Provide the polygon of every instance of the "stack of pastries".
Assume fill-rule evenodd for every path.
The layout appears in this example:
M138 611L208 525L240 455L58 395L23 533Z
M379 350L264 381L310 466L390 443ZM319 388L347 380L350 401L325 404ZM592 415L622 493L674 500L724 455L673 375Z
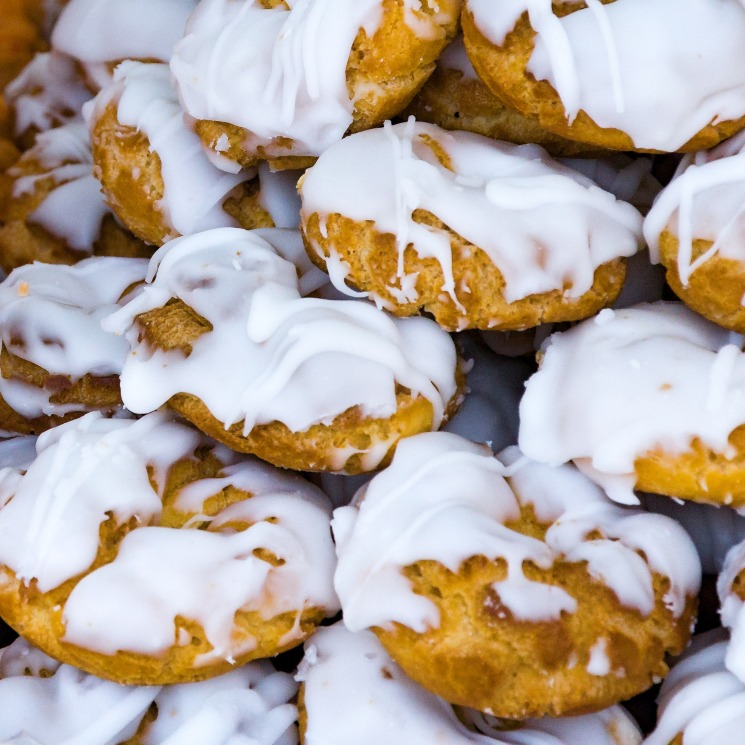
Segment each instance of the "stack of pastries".
M745 169L745 8L739 0L512 0L56 0L18 0L0 21L2 100L0 111L0 607L0 741L22 745L216 745L483 744L687 745L742 741L739 703L745 695L745 494ZM653 700L663 678L657 726Z

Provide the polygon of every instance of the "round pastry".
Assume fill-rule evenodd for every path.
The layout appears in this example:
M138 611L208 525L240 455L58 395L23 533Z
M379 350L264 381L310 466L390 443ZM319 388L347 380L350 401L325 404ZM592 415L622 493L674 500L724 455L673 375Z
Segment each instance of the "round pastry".
M738 677L741 681L745 681L745 613L743 609L745 605L745 540L731 547L725 558L724 564L717 580L717 591L720 602L720 612L722 624L731 631L731 640L725 656L725 664L728 670Z
M666 268L668 282L677 295L690 307L721 326L740 332L745 332L745 251L742 244L742 233L745 222L742 216L745 197L745 134L740 134L710 150L684 156L673 179L659 196L645 221L644 230L653 260Z
M745 699L745 684L729 671L725 665L729 644L726 633L720 629L695 636L689 649L675 664L670 674L663 684L658 701L658 722L655 729L644 742L644 745L717 745L721 743L735 743L741 740L745 717L742 704Z
M444 745L492 745L496 743L524 745L577 745L582 742L597 745L640 745L640 733L630 716L620 707L615 706L592 715L552 720L544 719L502 723L470 710L462 710L459 714L469 728L460 721L449 704L415 684L388 655L374 635L368 632L353 634L339 624L319 630L306 644L306 653L297 677L301 682L300 707L301 738L304 745L377 745L381 743L440 743Z
M499 461L488 449L448 433L428 433L401 441L391 465L359 492L356 505L335 510L333 524L339 562L334 579L347 628L353 631L371 628L397 663L417 682L448 701L508 718L550 715L574 715L597 711L645 689L667 672L665 653L678 654L688 642L700 580L700 566L696 551L685 531L668 518L618 506L571 466L551 468L530 462L514 447L503 452Z
M279 230L251 231L225 228L176 239L163 246L152 259L149 284L135 300L105 322L108 329L127 333L133 350L122 371L122 395L126 408L139 414L154 410L165 403L224 444L286 468L355 472L372 470L389 457L400 437L439 427L445 421L458 396L457 357L452 340L429 319L394 320L367 303L303 297L295 267L277 252Z
M724 0L713 5L705 0L618 0L605 4L597 0L567 4L562 2L520 0L495 6L492 0L466 0L462 20L467 52L479 76L498 98L553 133L594 146L620 150L671 152L711 147L745 127L745 72L739 63L745 41L745 9L738 0ZM639 29L644 29L646 43L639 43Z
M223 673L248 660L271 656L300 643L325 616L334 614L338 607L331 581L334 567L334 551L329 529L330 506L323 493L298 477L277 471L267 464L239 457L190 428L157 413L135 421L106 419L94 413L44 433L37 442L38 456L25 473L16 470L0 484L0 614L20 634L57 659L116 682L150 685L201 680Z
M4 94L13 118L13 136L23 149L31 149L37 134L80 118L82 105L91 98L91 93L84 85L72 58L58 52L38 53L12 82L5 87Z
M554 156L570 156L590 153L592 149L583 144L556 135L541 128L537 121L505 106L478 77L466 53L462 36L458 36L443 52L437 60L435 70L404 113L413 116L418 120L434 124L448 130L459 130L473 132L493 139L520 144L537 143Z
M147 265L146 260L95 257L70 266L35 263L15 269L0 285L0 429L25 434L34 434L95 409L110 414L122 409L118 377L129 349L125 340L102 329L100 322L128 298L131 289L144 281Z
M613 303L624 281L624 258L635 254L641 242L641 217L636 209L596 186L592 181L550 159L540 147L501 144L467 132L450 132L412 120L403 124L371 130L348 137L325 152L300 181L302 230L311 255L324 262L337 289L344 290L347 281L398 315L410 315L424 308L446 329L481 328L524 329L546 322L582 319Z
M246 167L266 159L276 168L300 168L309 165L323 151L350 131L359 131L376 125L402 111L433 70L436 57L455 33L462 0L440 0L436 3L412 0L202 0L188 22L186 37L176 46L171 64L186 113L194 119L197 133L208 148Z
M183 36L187 19L197 4L196 0L80 0L68 0L54 27L51 39L53 48L79 61L85 74L86 80L94 91L109 84L114 69L120 61L129 59L168 62L174 46Z
M737 508L745 505L745 357L738 339L678 303L661 302L615 311L609 310L565 332L552 335L544 347L540 368L528 381L520 407L519 444L529 458L554 465L572 460L589 476L601 484L615 501L638 504L633 489L697 501L724 504Z
M7 171L12 180L9 196L0 215L0 268L7 272L18 266L35 261L70 264L94 254L131 257L148 257L152 251L118 224L104 202L99 183L93 174L92 158L87 130L83 122L74 122L38 135L34 147L24 153L17 163Z

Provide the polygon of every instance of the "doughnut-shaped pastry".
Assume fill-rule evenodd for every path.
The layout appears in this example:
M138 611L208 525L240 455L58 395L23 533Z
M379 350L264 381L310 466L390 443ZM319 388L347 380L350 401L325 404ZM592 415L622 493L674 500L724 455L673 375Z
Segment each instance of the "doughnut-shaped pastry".
M443 52L437 60L435 70L403 114L413 116L418 120L434 124L448 130L459 130L473 132L493 139L520 144L537 143L555 157L587 154L593 150L586 145L564 138L542 129L537 122L504 105L478 77L466 53L462 36L458 36Z
M741 238L745 221L742 215L745 198L745 134L739 134L710 151L702 151L684 156L673 179L659 196L645 221L644 230L653 260L665 266L668 282L678 296L690 307L721 326L740 332L745 332L745 249Z
M429 319L394 320L367 303L302 297L295 267L281 256L275 247L283 231L247 231L225 228L176 239L163 246L153 258L150 271L151 284L106 323L109 329L126 333L133 349L122 372L122 395L126 408L137 413L152 411L165 403L230 448L252 453L277 465L300 470L369 471L389 457L399 438L441 426L457 401L457 358L452 340Z
M414 683L389 656L374 635L364 631L353 635L341 623L319 630L306 644L306 653L297 677L301 681L300 708L301 739L307 745L377 745L382 742L421 745L436 743L443 745L577 745L584 743L595 745L640 745L640 733L630 716L620 707L615 706L595 714L572 718L532 720L499 724L495 719L489 728L488 716L469 710L460 711L461 719L474 728L481 727L483 732L472 731L460 721L449 704Z
M615 501L638 504L633 489L697 501L741 507L745 502L745 357L736 338L678 303L663 302L614 311L608 310L566 332L554 334L544 346L540 370L529 379L520 406L519 445L531 459L554 465L573 460L585 473L602 485Z
M745 72L739 63L745 39L745 9L738 0L724 0L713 5L705 0L618 0L608 3L592 0L570 4L548 0L517 0L496 5L490 0L466 0L462 19L466 50L480 78L505 104L534 119L548 131L589 145L619 150L673 152L711 147L745 127ZM639 44L639 28L644 29L646 42Z
M264 177L261 181L254 170L228 173L215 167L205 153L197 136L186 126L167 65L126 61L117 66L112 83L100 92L86 114L91 131L92 148L96 174L100 180L109 205L124 224L136 235L148 243L159 245L175 237L218 227L296 227L299 222L299 202L294 183L279 183L277 191L283 192L270 202L271 212L264 207L261 197L262 181L287 182L293 177L272 177L267 168L260 171Z
M197 5L198 0L80 0L70 0L63 9L54 27L51 39L53 48L79 60L89 84L96 91L111 81L113 71L119 62L129 59L168 62L175 44L182 38L188 17Z
M336 509L333 524L339 561L335 581L347 628L353 631L371 628L398 664L417 682L446 700L508 718L550 715L572 715L597 711L641 691L667 672L665 653L679 653L688 641L700 579L700 564L694 547L684 530L668 518L617 506L573 467L550 468L529 462L515 447L505 450L498 461L488 449L448 433L428 433L401 441L390 467L377 475L357 497L358 505Z
M110 414L122 409L118 377L129 350L126 340L103 330L100 320L120 307L134 286L144 281L147 267L146 260L95 257L70 266L35 263L15 269L0 286L0 429L27 434L34 434L95 409Z
M7 172L12 179L9 196L2 208L0 231L0 268L7 272L18 266L35 261L70 264L93 255L148 257L153 252L118 224L104 202L99 183L94 176L90 144L85 124L81 120L38 134L34 147L24 153L17 163Z
M5 87L4 94L13 118L13 137L25 149L31 148L37 134L80 118L83 104L91 98L91 94L82 81L73 59L58 52L38 53L12 82Z
M658 722L656 728L644 741L644 745L717 745L721 743L735 743L741 740L745 719L743 704L745 700L745 684L729 671L725 665L729 644L726 633L719 629L695 637L686 653L677 661L662 686L658 700Z
M582 319L613 303L624 281L624 258L635 254L641 242L641 217L636 209L597 187L592 181L550 159L540 147L501 144L467 132L450 132L412 120L403 124L371 130L348 137L325 152L300 181L302 230L310 252L325 264L337 289L343 290L347 281L398 315L410 315L424 308L446 329L481 328L524 329L544 322Z
M186 113L194 119L197 133L208 148L246 167L268 159L274 168L302 168L350 131L359 131L376 125L402 111L433 70L436 57L455 33L462 0L440 0L435 4L424 0L202 0L189 20L185 38L176 46L171 64Z
M55 658L115 682L152 685L207 679L249 660L274 655L301 642L326 615L334 615L338 606L332 584L334 552L329 529L330 505L322 493L301 479L251 459L239 458L194 430L157 413L135 421L106 419L95 413L45 432L37 442L38 457L25 473L13 471L0 484L0 615L23 636Z

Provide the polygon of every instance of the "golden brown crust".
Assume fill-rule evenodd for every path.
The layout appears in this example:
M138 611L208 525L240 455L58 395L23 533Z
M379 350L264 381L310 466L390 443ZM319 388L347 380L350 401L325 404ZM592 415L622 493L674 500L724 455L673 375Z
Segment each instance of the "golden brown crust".
M440 627L419 634L397 623L389 631L379 628L373 629L392 657L413 679L450 702L492 712L499 717L518 718L547 715L577 715L601 709L643 691L668 670L664 655L681 653L688 640L697 602L690 597L684 615L676 620L664 604L669 581L654 574L655 607L649 618L621 604L613 592L590 575L584 563L557 562L550 570L543 570L526 561L522 569L529 579L565 588L579 603L576 613L563 613L557 621L537 622L518 621L502 603L492 585L508 577L505 560L490 561L479 555L464 562L456 574L434 561L421 561L403 569L417 594L425 596L440 609ZM592 675L588 670L590 651L600 639L605 640L605 653L611 665L607 675ZM508 526L531 534L532 528L519 522Z
M530 328L543 323L581 320L612 304L623 286L626 268L624 259L616 259L596 269L592 288L578 298L566 297L564 289L538 294L510 303L504 299L505 279L484 251L452 231L431 213L417 209L413 218L423 224L432 225L449 233L452 250L452 269L456 285L456 295L466 312L461 311L450 296L441 289L445 280L440 262L433 258L420 258L410 243L404 253L404 272L408 275L419 274L416 280L417 302L399 302L388 288L388 278L397 276L398 251L395 234L377 232L373 222L357 222L338 214L326 215L322 232L318 212L303 218L302 232L309 255L321 268L325 268L325 259L333 249L350 268L348 278L350 283L362 290L376 294L394 314L402 316L416 314L422 309L433 314L440 326L452 331L467 328L518 330Z
M560 136L593 146L616 150L644 152L659 152L635 147L630 137L618 129L600 127L581 109L572 123L568 123L564 107L554 88L546 80L536 80L526 69L533 51L535 34L525 12L499 48L482 34L475 22L472 14L465 9L461 18L468 55L479 76L493 93L507 106L534 120L543 128ZM706 126L678 150L684 152L710 148L745 127L745 116L737 120L717 122ZM554 12L558 15L565 15L586 6L583 2L555 5Z
M34 21L38 19L31 6L26 0L3 0L0 15L0 91L18 75L21 70L31 59L36 52L46 49L46 43L41 36L40 30Z

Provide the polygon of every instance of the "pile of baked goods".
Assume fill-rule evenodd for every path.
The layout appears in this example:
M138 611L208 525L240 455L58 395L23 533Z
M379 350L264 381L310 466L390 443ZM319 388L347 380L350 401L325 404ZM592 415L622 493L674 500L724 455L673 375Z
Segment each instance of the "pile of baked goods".
M579 745L705 745L742 742L745 656L745 488L745 213L745 4L737 0L126 0L13 0L0 22L0 523L0 742L17 745L378 745ZM662 680L656 725L652 702Z

